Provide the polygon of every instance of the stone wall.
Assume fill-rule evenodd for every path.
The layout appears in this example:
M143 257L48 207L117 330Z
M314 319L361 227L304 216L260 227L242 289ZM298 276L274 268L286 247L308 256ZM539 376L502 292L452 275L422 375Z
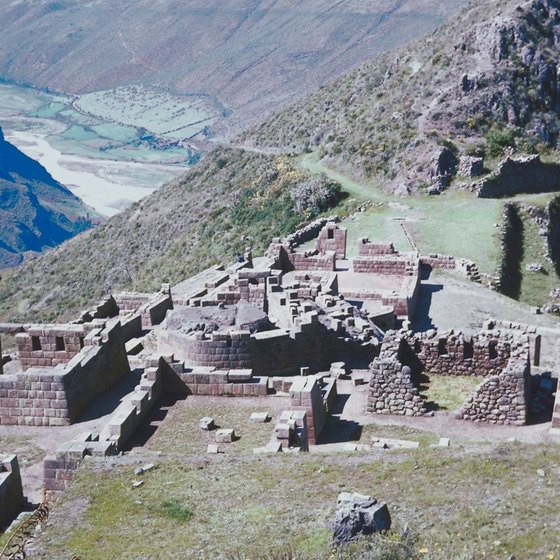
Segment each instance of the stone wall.
M17 457L16 455L3 456L0 461L0 529L20 513L24 499L21 479Z
M173 304L172 299L169 293L161 293L157 294L129 292L123 292L113 296L121 314L126 314L132 312L137 312L142 318L142 324L143 328L150 328L162 322L168 310L173 308Z
M339 220L338 216L334 215L329 217L316 219L306 226L297 230L286 237L285 242L292 247L296 247L317 237L322 229L329 223L337 223ZM272 242L278 242L281 241L277 239Z
M420 265L424 266L428 266L433 269L456 269L456 262L454 257L446 255L431 254L426 256L420 256Z
M417 273L419 265L418 259L411 259L400 257L396 257L388 255L381 255L373 257L371 256L363 257L358 257L352 260L353 271L356 273L370 273L386 275L405 276L411 276Z
M533 155L514 159L508 157L500 163L498 169L488 177L473 186L477 196L484 198L510 197L522 193L533 193L554 192L560 190L560 165L556 163L543 163L538 155Z
M328 251L333 251L337 259L346 259L347 235L347 229L339 226L334 223L327 223L325 227L320 231L315 248L321 253L325 253Z
M84 340L87 334L93 327L89 326L67 324L65 325L40 325L28 327L26 332L17 334L15 338L22 370L24 371L32 367L51 367L67 363L84 348Z
M302 322L289 330L279 329L251 334L249 331L237 331L206 333L198 331L186 333L175 331L158 331L158 351L164 354L174 354L177 359L185 361L188 366L211 367L221 370L252 369L256 375L268 376L297 373L302 365L309 366L316 370L327 367L334 358L336 337L321 324L315 314L314 318L303 318Z
M409 331L387 332L378 358L374 359L370 367L372 375L369 390L367 410L372 413L408 415L414 416L424 414L426 410L415 381L417 375L424 371L441 375L479 375L487 378L477 389L461 411L460 417L467 420L500 424L524 424L527 419L531 383L529 359L529 342L526 336L514 337L506 333L482 332L469 340L459 333L455 335L452 331L438 336L435 331L424 334L415 334Z
M116 450L120 450L144 420L162 395L163 389L163 373L159 367L146 368L140 382L131 393L125 396L121 403L113 413L98 437L100 442L106 441L114 444Z
M368 238L364 237L359 239L358 244L358 252L359 256L370 256L389 255L393 255L398 252L394 249L393 243L384 243L370 242Z
M443 375L470 376L487 376L499 374L507 365L511 355L513 337L506 335L501 336L492 332L483 332L471 337L452 330L438 334L434 330L427 333L417 333L411 338L409 343L426 371Z
M4 374L3 373L3 362L2 346L1 337L0 340L0 375Z
M384 342L380 356L374 359L370 367L371 377L368 394L367 411L371 413L413 416L420 416L425 414L427 410L413 378L413 368L403 363L409 355L406 341L389 333Z
M241 370L215 370L212 368L184 368L184 371L178 373L179 378L185 383L189 393L195 395L218 396L232 396L236 397L249 396L266 396L268 393L268 377L257 377L253 376L253 371L249 369Z
M82 314L78 322L83 323L88 323L95 319L107 319L115 317L119 314L119 308L113 296L108 296L93 308L82 313Z
M292 267L288 270L305 271L334 271L336 268L336 256L334 251L328 251L325 253L319 253L316 251L309 251L305 252L286 252L286 257Z
M280 330L255 333L252 337L254 345L252 347L252 367L256 374L269 376L287 374L297 374L301 366L307 366L316 371L327 369L336 356L336 336L315 319L310 322L305 322L288 332Z
M511 358L507 366L500 374L490 376L479 386L461 409L459 417L466 420L496 424L502 424L525 425L527 418L530 401L530 394L531 378L528 354L523 352Z
M295 411L304 411L307 416L307 438L309 444L314 445L318 442L325 425L328 414L326 406L318 380L315 376L309 376L296 378L290 388L290 410Z
M506 203L504 207L501 226L501 259L499 269L497 274L498 280L497 281L499 292L515 299L517 299L520 293L522 280L521 263L523 252L523 232L524 228L522 219L521 219L518 206L514 203Z
M227 305L233 305L239 303L239 301L244 300L254 304L262 309L266 300L267 278L270 274L269 271L261 272L256 271L252 274L248 271L240 271L238 278L204 300L209 301L215 297L215 303L223 303Z
M59 446L54 454L46 456L43 463L43 485L46 490L58 492L64 490L71 480L86 456L93 456L102 457L118 453L140 425L157 402L162 393L164 372L161 367L151 367L146 369L139 383L131 393L126 396L110 417L98 434L87 432L78 435L74 440L66 442ZM158 358L154 363L160 363Z
M252 368L251 335L250 331L231 331L227 333L220 333L216 332L208 334L199 331L195 332L185 333L174 331L159 331L158 336L158 351L162 353L173 353L178 359L183 360L189 365L212 367L223 369Z
M87 405L124 375L130 371L120 324L117 319L113 319L103 328L93 328L84 339L84 348L67 363L54 368L34 367L24 372L11 375L3 375L0 379L0 424L47 426L67 425L76 420Z

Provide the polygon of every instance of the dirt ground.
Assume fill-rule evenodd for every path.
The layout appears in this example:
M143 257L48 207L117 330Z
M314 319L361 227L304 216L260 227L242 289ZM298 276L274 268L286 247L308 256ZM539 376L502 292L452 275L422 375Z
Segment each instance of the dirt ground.
M125 395L129 393L138 382L140 371L133 371L111 389L102 395L88 407L77 422L69 426L55 427L44 427L0 425L0 455L17 454L19 462L25 496L31 503L39 503L42 498L43 468L42 461L45 455L51 454L63 443L71 440L80 434L87 432L98 433Z

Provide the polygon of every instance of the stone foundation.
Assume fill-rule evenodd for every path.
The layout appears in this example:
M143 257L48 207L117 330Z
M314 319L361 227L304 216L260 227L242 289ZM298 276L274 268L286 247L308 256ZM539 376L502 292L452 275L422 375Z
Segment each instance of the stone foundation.
M0 462L0 529L20 513L24 499L18 461L16 455L10 455L2 458Z

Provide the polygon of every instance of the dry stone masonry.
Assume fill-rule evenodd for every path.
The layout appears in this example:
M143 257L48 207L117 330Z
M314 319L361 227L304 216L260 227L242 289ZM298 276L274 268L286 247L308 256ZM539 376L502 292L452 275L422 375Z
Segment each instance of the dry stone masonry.
M475 391L458 414L462 419L497 424L510 424L521 425L526 423L530 399L531 383L529 355L529 340L525 335L517 336L510 333L495 330L482 332L471 337L451 331L439 335L434 331L419 333L404 331L386 333L379 357L374 360L371 366L371 376L367 408L370 413L414 416L425 415L427 410L418 391L417 376L424 371L435 375L458 376L482 376L487 378Z
M264 257L253 257L249 247L242 259L228 267L217 265L172 287L165 284L154 294L127 292L109 296L71 323L56 325L0 325L0 333L14 334L18 353L0 361L0 424L48 427L67 425L77 421L92 401L134 370L140 379L100 427L65 442L43 461L44 488L54 492L63 491L87 456L106 457L120 452L162 397L187 398L191 395L265 398L273 393L286 400L285 408L275 420L270 443L254 452L306 451L321 443L337 398L337 381L356 387L368 377L354 369L371 367L366 406L369 413L418 416L430 413L419 389L420 375L477 376L485 378L460 410L459 417L476 422L519 425L527 421L532 382L530 364L538 365L541 338L532 327L490 320L479 333L469 336L459 331L415 333L407 330L391 330L401 321L409 321L415 314L422 266L466 271L474 280L477 270L450 256L398 252L391 243L374 243L365 237L359 240L357 257L346 260L347 231L331 217L316 221L283 240L274 239ZM0 466L0 513L11 512L5 503L15 503L14 513L21 507L22 495L16 458L10 457ZM353 508L340 523L352 522L340 531L351 536L370 529L356 529L353 522L369 516L362 507L378 506L367 497L349 497ZM560 405L557 400L551 432L560 434ZM210 444L212 452L228 452L222 441ZM315 249L300 250L300 245L316 239ZM234 426L228 426L224 439L234 441Z

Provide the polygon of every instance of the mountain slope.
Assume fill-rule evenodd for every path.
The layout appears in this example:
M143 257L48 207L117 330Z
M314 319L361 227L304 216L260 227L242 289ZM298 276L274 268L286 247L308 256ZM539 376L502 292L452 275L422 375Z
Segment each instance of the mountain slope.
M329 203L336 200L336 189L324 176L316 180L298 169L298 163L284 154L316 148L326 162L346 169L357 176L377 176L407 193L439 179L434 168L434 154L501 149L540 148L539 142L554 144L554 128L557 117L555 79L541 78L557 57L558 5L557 1L532 0L521 5L521 12L507 3L488 0L472 8L424 41L372 62L328 86L246 134L240 141L257 147L252 151L221 148L210 154L189 173L98 228L23 266L17 280L12 275L0 280L0 315L9 318L69 316L109 291L124 287L156 289L161 281L176 281L220 260L230 260L249 243L257 255L273 236L281 235L318 211L308 200L299 216L294 210L301 207L297 193L327 192ZM514 125L507 107L520 108ZM541 87L538 99L530 90ZM546 128L535 127L536 122L546 123ZM279 155L264 155L273 148Z
M167 86L178 92L205 94L219 98L233 112L232 122L241 127L313 90L325 81L381 52L429 32L465 4L466 0L444 3L433 0L382 0L375 2L359 0L291 2L287 0L140 0L133 2L62 0L57 1L15 0L3 7L0 16L0 77L76 94L134 84Z
M558 147L560 127L560 99L557 70L560 58L560 3L555 0L530 0L519 4L502 1L475 3L456 18L413 46L383 55L299 102L288 111L281 112L244 135L243 142L258 148L270 148L299 153L315 149L325 159L360 178L378 177L391 189L403 194L429 186L441 179L440 160L443 145L463 153L496 157L507 147L524 153Z
M0 129L0 268L17 265L23 260L26 252L38 252L61 243L76 234L90 227L99 220L98 216L85 205L65 187L53 179L41 165L25 155L5 140Z
M5 320L72 318L82 309L105 294L127 287L145 290L158 290L163 282L175 283L204 268L223 261L230 262L250 244L257 255L263 252L272 237L285 235L297 227L300 222L313 217L337 202L340 194L338 185L322 177L312 177L298 170L285 158L228 149L217 149L184 176L167 185L96 228L80 235L20 267L17 272L0 279L0 316Z

